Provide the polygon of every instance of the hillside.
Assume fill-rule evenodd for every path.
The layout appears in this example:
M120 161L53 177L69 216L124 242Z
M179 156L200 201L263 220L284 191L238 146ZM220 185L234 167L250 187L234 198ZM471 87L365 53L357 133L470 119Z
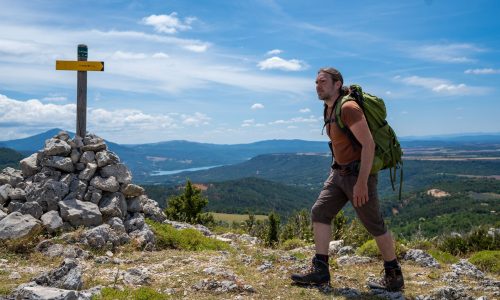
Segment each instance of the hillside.
M19 161L23 159L25 156L21 153L9 148L0 147L0 170L1 170L7 167L18 168L19 168Z

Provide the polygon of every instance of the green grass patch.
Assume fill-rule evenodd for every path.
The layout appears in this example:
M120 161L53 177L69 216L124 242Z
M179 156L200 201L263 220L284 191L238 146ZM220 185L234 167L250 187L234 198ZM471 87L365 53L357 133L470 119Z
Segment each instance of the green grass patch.
M195 251L210 250L230 250L229 244L212 238L207 237L195 229L186 229L178 230L168 224L161 224L148 219L146 219L147 224L150 226L156 237L156 246L160 249L178 249Z
M286 250L290 250L307 246L308 244L304 241L300 239L294 238L295 239L290 239L283 242L280 246L281 249Z
M301 252L294 252L290 254L292 255L290 256L292 256L299 260L303 260L309 257L305 254Z
M447 252L442 251L435 249L432 249L428 250L428 253L440 263L445 264L451 264L456 263L460 260L457 257Z
M473 264L481 270L491 272L496 274L500 274L500 250L487 250L481 251L476 253L469 258L469 262Z
M121 299L140 300L158 300L169 299L171 298L167 295L159 293L153 289L148 287L143 287L134 290L126 289L122 291L116 289L110 288L103 288L101 291L101 295L92 296L92 300L113 300L117 299L117 300Z
M211 213L216 221L222 221L230 223L235 222L240 223L249 220L249 215L247 214L235 214L219 213L211 212ZM265 215L253 215L255 216L255 220L259 220L263 221L267 219L269 217Z
M380 258L382 257L379 250L375 240L373 239L372 239L367 241L357 249L356 253L357 255L371 257L376 258L376 257ZM395 242L395 249L396 255L398 258L402 258L406 252L407 248L399 242Z

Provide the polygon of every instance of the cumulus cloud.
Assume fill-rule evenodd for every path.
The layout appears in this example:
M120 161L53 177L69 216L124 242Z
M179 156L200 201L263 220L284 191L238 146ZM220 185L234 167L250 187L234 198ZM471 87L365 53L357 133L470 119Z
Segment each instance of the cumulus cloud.
M255 122L255 120L253 119L247 119L249 120L244 120L242 123L241 127L248 127L252 126Z
M308 108L302 108L304 109L300 109L299 112L302 113L309 113L312 111Z
M209 43L197 43L195 44L187 44L183 46L183 48L192 52L201 53L206 51L210 45Z
M251 108L252 110L263 109L264 107L264 105L260 103L256 103L252 105Z
M286 60L277 56L272 56L274 57L269 58L258 63L257 66L262 70L273 69L277 69L287 71L299 71L303 70L307 68L307 64L301 61L296 59Z
M455 84L445 79L436 78L428 77L412 76L406 77L397 76L393 78L408 85L416 86L424 88L433 91L433 92L448 95L455 95L460 94L464 95L475 94L484 94L488 92L488 88L467 86L465 83Z
M7 39L0 39L0 53L18 55L33 53L38 52L40 48L36 45L32 43Z
M469 69L463 72L466 74L474 74L478 75L487 74L500 74L500 69L484 68L482 69Z
M43 98L42 100L45 102L63 102L67 101L67 98L68 97L55 94L51 94L48 96Z
M187 17L183 21L179 19L176 12L174 12L169 15L152 15L148 17L142 18L142 23L146 25L150 25L154 27L155 31L162 33L173 34L177 33L179 31L185 31L191 29L191 24L197 19L194 17Z
M283 51L283 50L278 49L274 49L269 51L265 54L270 55L278 55L284 52Z
M136 53L130 52L116 51L111 55L111 59L116 60L134 60L143 59L147 58L147 55L143 53Z
M204 114L203 113L195 112L195 114L193 115L184 115L186 114L181 115L182 119L182 124L193 126L197 127L203 125L208 125L210 122L211 118Z
M485 51L485 50L474 45L464 43L462 44L434 45L427 45L413 48L411 52L413 56L423 59L428 60L440 62L451 63L463 63L472 62L476 60L470 57L477 53Z
M196 112L193 115L172 113L168 114L149 114L137 109L121 109L111 110L100 108L95 108L89 107L87 115L87 126L91 129L98 125L100 131L128 131L149 130L172 129L178 128L182 125L196 127L209 124L211 118L204 114ZM19 128L52 128L56 127L63 128L73 128L76 120L76 104L63 104L43 103L37 99L33 99L25 101L16 100L0 94L0 126L4 128L14 127Z

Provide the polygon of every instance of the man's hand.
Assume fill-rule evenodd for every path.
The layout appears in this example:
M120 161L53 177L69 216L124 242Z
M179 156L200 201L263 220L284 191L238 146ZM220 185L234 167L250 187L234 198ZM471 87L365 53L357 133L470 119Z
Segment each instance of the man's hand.
M356 207L360 207L366 203L367 203L369 199L368 196L368 190L367 183L365 182L360 182L360 180L358 180L354 186L353 191L353 206Z

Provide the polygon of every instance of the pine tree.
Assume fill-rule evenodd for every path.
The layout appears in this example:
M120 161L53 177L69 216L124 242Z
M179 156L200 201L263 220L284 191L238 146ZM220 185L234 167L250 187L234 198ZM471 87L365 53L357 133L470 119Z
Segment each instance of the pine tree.
M273 246L279 242L278 235L279 228L280 222L279 216L274 212L271 212L268 217L269 223L267 238L267 243L269 246Z
M168 204L165 213L169 219L177 221L186 222L194 224L200 221L201 214L202 210L208 203L208 199L201 195L201 190L197 188L192 186L190 180L188 180L184 189L184 192L180 195L174 196L168 199Z

